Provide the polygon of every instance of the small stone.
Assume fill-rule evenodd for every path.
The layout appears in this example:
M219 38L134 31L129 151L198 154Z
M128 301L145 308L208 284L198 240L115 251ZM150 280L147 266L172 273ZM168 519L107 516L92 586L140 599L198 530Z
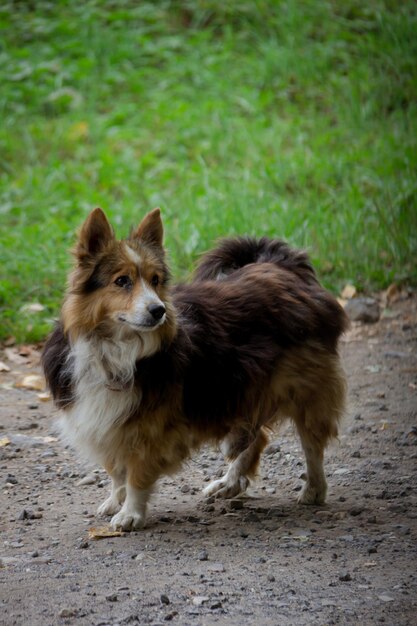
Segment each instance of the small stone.
M224 563L211 563L209 567L210 571L222 573L223 572L225 572L225 568L223 564Z
M204 549L200 551L197 558L201 561L207 561L208 559L208 554L207 550Z
M39 552L37 551L33 551L30 556L33 558L39 557Z
M63 608L59 613L59 617L62 618L68 618L75 617L77 614L77 609L65 608Z
M209 601L209 597L205 596L195 596L194 598L193 596L192 603L196 606L200 606Z
M333 473L335 476L340 475L348 474L352 471L348 468L337 468Z
M339 580L345 582L351 581L352 579L352 578L349 572L344 572L339 576Z
M222 603L219 601L215 602L210 606L211 611L212 610L214 610L222 608Z
M281 449L280 445L276 442L271 442L264 450L264 455L273 455L281 451Z
M77 482L76 485L77 486L91 485L96 483L98 478L97 475L92 474L88 474Z
M165 594L161 594L160 599L161 604L165 605L169 605L170 603L169 597Z
M230 509L235 510L240 510L244 508L244 504L242 500L238 499L231 499L229 505L230 505Z
M350 515L353 516L357 516L361 514L364 510L364 508L360 506L353 506L349 511Z
M20 520L29 520L38 519L42 518L42 513L38 512L34 512L33 510L29 509L23 509L19 515L18 518Z
M106 600L110 602L117 602L118 600L118 595L115 593L114 593L106 596Z
M361 458L361 454L359 450L356 450L352 452L351 457L354 458Z
M392 596L390 596L387 594L380 594L382 595L378 595L378 599L379 599L384 602L391 602L395 600Z
M376 323L380 318L380 308L378 302L372 298L353 298L346 303L345 307L345 311L352 321L360 321L366 323Z
M267 580L270 582L275 582L276 578L275 580L275 576L271 575L268 575Z
M18 481L14 475L10 474L8 474L6 478L6 483L14 485L19 483L18 482Z
M181 492L185 494L185 493L189 493L191 488L190 489L190 485L186 484L183 484L181 487Z
M89 548L89 542L87 540L83 540L78 544L78 548L81 549L85 549Z

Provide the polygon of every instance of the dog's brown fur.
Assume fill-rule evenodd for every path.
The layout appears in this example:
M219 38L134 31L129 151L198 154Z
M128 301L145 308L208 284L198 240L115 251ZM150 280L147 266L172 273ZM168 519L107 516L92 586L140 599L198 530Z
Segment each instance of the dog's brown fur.
M345 314L335 299L319 285L307 256L277 240L241 238L225 240L203 258L191 283L171 288L162 242L162 225L158 209L148 214L127 241L117 241L102 211L94 210L83 225L75 251L76 262L62 310L62 318L46 344L43 360L45 372L57 406L62 409L65 433L91 459L102 463L112 477L112 493L99 512L114 515L112 525L130 530L144 524L148 495L159 476L175 472L186 458L204 442L220 443L231 464L226 477L208 486L206 493L232 498L245 489L256 471L260 455L268 440L267 431L286 417L294 419L307 460L307 482L299 500L304 503L323 503L327 491L322 465L324 449L331 438L337 436L337 424L344 408L345 382L337 351L338 338L347 326ZM148 312L159 304L163 317L155 321Z

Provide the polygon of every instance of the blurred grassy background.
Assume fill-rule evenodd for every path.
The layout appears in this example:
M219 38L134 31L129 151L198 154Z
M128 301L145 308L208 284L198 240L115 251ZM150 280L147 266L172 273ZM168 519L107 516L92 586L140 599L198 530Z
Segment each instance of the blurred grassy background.
M324 283L334 291L349 280L362 290L382 288L394 280L416 284L417 196L417 4L412 0L303 0L164 0L152 1L112 0L2 2L0 9L0 203L1 234L0 285L1 339L13 334L19 341L43 338L59 308L75 230L91 208L101 205L122 237L151 207L162 206L167 242L175 277L185 277L198 253L208 248L218 236L240 233L276 236L308 249ZM44 311L25 313L26 303L42 302Z

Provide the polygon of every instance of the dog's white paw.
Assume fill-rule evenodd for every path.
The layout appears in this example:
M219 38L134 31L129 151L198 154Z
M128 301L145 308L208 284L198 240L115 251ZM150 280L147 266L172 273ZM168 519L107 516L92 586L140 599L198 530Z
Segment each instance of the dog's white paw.
M101 516L113 515L119 511L121 505L124 501L126 496L126 490L124 486L122 486L116 489L113 488L110 496L98 507L97 514Z
M326 499L327 487L326 483L314 484L307 482L298 498L298 503L308 505L319 505L324 504Z
M129 531L140 529L144 527L145 521L145 517L143 513L136 511L128 509L124 509L124 507L115 515L114 515L111 521L111 525L114 530L118 530Z
M218 480L213 481L205 488L203 493L207 497L214 496L216 497L231 498L235 497L246 490L249 484L249 479L244 475L232 480L226 476Z
M97 511L97 515L102 516L114 515L120 508L119 500L111 496L110 496L98 507Z

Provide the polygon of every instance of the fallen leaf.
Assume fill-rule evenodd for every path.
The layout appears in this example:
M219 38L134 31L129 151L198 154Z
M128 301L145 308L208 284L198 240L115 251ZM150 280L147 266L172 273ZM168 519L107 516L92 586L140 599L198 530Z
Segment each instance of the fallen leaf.
M15 383L15 387L24 389L40 391L44 391L46 385L44 377L39 375L28 375L23 378Z
M392 283L387 289L385 293L385 297L388 304L391 304L396 302L400 299L401 295L401 290L397 284L396 283Z
M89 539L99 540L99 539L115 537L119 537L124 535L123 531L114 530L107 526L103 526L99 527L93 527L88 529Z
M11 441L8 437L4 437L0 439L0 447L3 447L8 445L12 442Z
M89 128L88 123L84 121L80 121L72 125L68 130L67 137L71 140L75 141L87 138L89 135Z
M355 286L351 284L347 284L343 289L341 293L342 298L347 300L352 298L356 295L357 291Z
M45 392L37 394L38 399L43 402L47 402L51 400L51 394L48 392Z
M0 372L8 372L12 371L10 369L4 362L0 361Z
M33 302L35 303L29 303L24 305L20 308L20 312L25 313L33 313L42 312L45 308L43 305L37 302Z
M4 352L8 360L14 363L19 365L27 363L27 359L20 355L18 350L15 348L6 348Z

